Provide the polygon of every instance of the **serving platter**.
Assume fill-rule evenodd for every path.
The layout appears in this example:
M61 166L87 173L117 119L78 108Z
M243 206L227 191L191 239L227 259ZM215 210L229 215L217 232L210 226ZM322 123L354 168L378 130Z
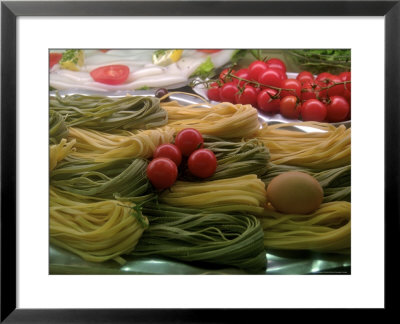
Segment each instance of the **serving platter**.
M64 249L50 245L49 250L49 274L193 274L247 274L244 270L233 268L219 267L214 265L190 264L168 259L151 257L143 258L132 258L128 256L124 256L127 262L122 266L114 261L99 263L88 262ZM316 253L308 251L266 251L267 262L265 270L257 274L275 275L280 274L298 275L309 274L350 274L351 268L350 255L322 253ZM99 95L111 97L121 97L126 95L139 96L154 96L155 90L122 91L103 93L70 89L70 90L51 91L49 96L63 96L76 94L85 95ZM205 100L198 96L192 95L184 88L171 91L170 100L174 100L183 105L198 104L207 107ZM259 113L260 122L274 123L288 123L292 121L272 116L266 116ZM322 130L308 127L295 128L299 131L309 132ZM196 94L201 95L197 89Z

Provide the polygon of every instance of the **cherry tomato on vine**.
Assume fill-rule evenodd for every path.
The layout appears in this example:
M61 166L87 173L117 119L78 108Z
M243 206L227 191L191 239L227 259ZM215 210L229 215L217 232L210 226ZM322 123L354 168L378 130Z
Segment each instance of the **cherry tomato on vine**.
M188 160L188 167L190 172L194 175L200 178L207 178L211 176L215 173L217 166L217 160L215 154L211 150L207 149L198 149L191 154Z
M306 121L314 121L321 122L325 120L327 116L327 109L325 104L320 101L316 99L309 99L302 104L301 111L301 115L303 120Z
M160 145L159 145L156 149L153 154L153 158L157 158L161 157L168 158L171 160L178 166L180 165L182 158L182 154L180 150L176 145L168 143Z
M298 119L300 115L301 106L298 101L296 96L289 95L287 96L286 96L280 100L280 111L281 115L289 119Z
M277 58L272 58L266 61L266 63L268 68L272 68L281 70L284 73L286 73L286 67L285 63L281 60Z
M300 81L302 84L307 83L313 83L314 81L314 77L312 73L308 71L301 71L296 77L296 79Z
M247 68L243 68L234 73L234 75L243 79L248 80L249 80L249 70ZM240 87L244 86L246 82L233 78L233 82L239 86Z
M49 54L49 62L50 70L54 65L58 64L58 63L61 59L63 54L61 53L57 53L53 52Z
M318 89L314 83L304 83L301 90L301 100L304 101L311 99L316 99L317 95Z
M339 74L339 78L340 77L342 81L351 81L351 72L343 72ZM351 91L351 82L349 82L344 84L344 88L350 91Z
M249 104L253 106L254 107L256 107L257 103L257 93L256 89L252 86L250 85L246 85L242 91L240 91L236 94L235 101L236 103L246 105L244 104Z
M210 86L207 91L207 95L210 100L217 101L221 101L220 92L220 88L217 82L214 82L210 84Z
M295 79L286 79L281 82L281 88L288 89L293 89L293 91L283 90L281 91L280 96L282 98L287 96L292 95L296 96L300 98L301 97L301 93L302 85L300 81Z
M219 78L221 81L225 83L233 81L231 77L227 77L228 72L230 71L231 74L233 74L237 71L233 70L231 70L231 72L229 68L224 69L221 73L220 72Z
M195 129L191 128L186 128L180 131L179 131L175 138L175 144L180 150L183 156L188 156L193 152L198 149L203 147L204 140L200 132Z
M345 121L350 112L350 108L349 104L345 98L341 96L334 96L330 97L330 102L326 105L327 109L327 118L329 122L338 122Z
M257 107L261 110L267 113L278 113L280 109L280 100L278 99L273 99L272 97L276 95L277 91L273 89L268 88L263 90L258 94L257 99Z
M281 87L282 80L281 76L281 72L278 70L270 68L266 70L259 76L258 81L260 83L264 86Z
M151 161L147 167L146 172L148 178L155 188L160 190L168 188L172 186L175 182L178 174L178 170L176 164L171 160L167 158L159 157L161 158L156 158Z
M228 82L223 85L220 90L220 95L221 101L229 102L231 103L235 103L235 97L238 91L238 89L237 85L233 82Z
M248 67L249 75L250 80L257 81L258 81L260 74L261 74L267 70L267 65L264 61L256 60L257 61L253 61Z
M328 72L323 72L319 74L318 74L315 79L316 82L324 82L324 80L329 79L332 77L332 74Z
M91 77L97 82L112 85L118 85L124 83L128 78L130 71L128 66L124 65L109 65L107 66L103 66L95 69L90 72Z
M332 83L331 84L332 86L326 91L329 97L330 96L343 96L344 94L344 89L345 91L344 84L340 83L343 82L339 76L333 75L331 78ZM337 83L336 84L336 85L333 84Z

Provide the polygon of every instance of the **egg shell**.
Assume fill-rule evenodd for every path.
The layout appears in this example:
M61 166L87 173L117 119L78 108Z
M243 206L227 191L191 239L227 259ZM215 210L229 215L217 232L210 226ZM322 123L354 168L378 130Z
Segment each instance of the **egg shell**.
M289 214L308 214L313 212L319 208L323 199L323 189L318 181L310 175L299 171L290 171L281 174L272 179L267 188L267 199L276 210L282 213Z

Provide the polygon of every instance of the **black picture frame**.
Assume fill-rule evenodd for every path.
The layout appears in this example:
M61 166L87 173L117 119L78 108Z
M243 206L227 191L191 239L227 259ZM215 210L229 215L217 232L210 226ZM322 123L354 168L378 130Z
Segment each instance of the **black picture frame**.
M17 83L16 68L16 44L17 38L16 22L18 16L383 16L385 20L385 176L385 302L385 310L392 310L396 305L393 297L398 281L398 275L395 267L391 265L394 256L398 255L399 219L399 158L400 152L399 139L400 81L400 0L392 1L187 1L182 1L98 1L5 1L1 3L1 322L10 323L126 323L168 323L236 322L239 313L256 312L252 318L263 314L263 310L241 310L215 309L211 310L179 309L17 309L16 304L17 297L16 290L16 165L17 160L16 153L16 87Z

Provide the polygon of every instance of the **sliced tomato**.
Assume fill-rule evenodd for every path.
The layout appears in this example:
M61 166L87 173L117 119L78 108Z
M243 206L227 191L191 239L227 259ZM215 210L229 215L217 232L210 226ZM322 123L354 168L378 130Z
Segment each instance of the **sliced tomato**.
M108 52L110 50L108 49L102 49L98 50L104 53Z
M198 49L197 51L205 53L210 53L208 54L216 53L221 51L221 49Z
M49 61L50 69L60 61L62 57L62 53L50 53L49 57Z
M110 65L101 67L95 69L90 72L91 77L97 82L112 85L116 85L123 84L128 78L130 70L128 66L124 65Z

